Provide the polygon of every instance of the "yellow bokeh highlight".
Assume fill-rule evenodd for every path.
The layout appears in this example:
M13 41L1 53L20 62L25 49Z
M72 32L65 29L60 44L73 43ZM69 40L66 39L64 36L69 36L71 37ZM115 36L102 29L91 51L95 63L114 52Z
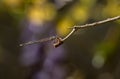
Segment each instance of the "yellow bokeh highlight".
M36 6L34 6L29 9L27 13L29 20L33 22L38 24L39 23L44 23L42 22L53 20L56 14L56 10L54 6L53 5L49 3L48 5L46 2L46 5Z
M2 0L3 3L8 6L14 8L18 6L22 3L22 0Z
M58 24L57 28L57 32L60 36L64 36L68 34L69 33L71 29L68 28L72 26L73 26L74 22L70 19L66 18L64 19L60 22Z
M76 8L72 10L72 16L76 22L81 22L79 21L84 22L85 22L88 16L87 10L82 7L74 7Z
M37 5L38 4L39 5L47 2L47 0L32 0L33 4Z
M28 12L28 14L27 14L30 21L37 23L38 23L42 20L44 20L44 13L40 11L42 10L39 9L39 7L32 7Z
M110 2L109 0L107 5L103 10L103 14L107 15L108 16L114 16L112 17L119 15L120 15L120 6L118 2L119 1L111 0Z

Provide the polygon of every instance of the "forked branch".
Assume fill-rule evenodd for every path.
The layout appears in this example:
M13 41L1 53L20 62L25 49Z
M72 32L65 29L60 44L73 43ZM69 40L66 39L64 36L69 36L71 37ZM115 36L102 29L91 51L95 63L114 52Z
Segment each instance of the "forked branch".
M25 43L19 45L22 46L33 44L47 41L54 40L55 41L53 45L55 46L53 47L57 47L61 45L62 43L63 45L63 42L67 39L79 29L83 29L84 28L96 26L102 24L113 21L120 19L120 16L115 16L117 17L110 18L100 21L92 23L79 26L76 26L72 27L72 31L65 37L63 38L54 36L47 38L36 41L32 41Z

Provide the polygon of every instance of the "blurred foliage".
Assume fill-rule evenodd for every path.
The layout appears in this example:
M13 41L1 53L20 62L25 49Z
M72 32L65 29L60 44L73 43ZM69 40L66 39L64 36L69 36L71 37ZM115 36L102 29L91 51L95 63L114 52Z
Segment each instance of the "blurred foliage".
M59 36L64 36L68 34L68 33L72 30L67 28L72 27L75 25L79 25L105 19L109 17L113 17L119 15L120 15L120 0L0 0L0 66L0 74L4 75L0 77L0 79L20 79L24 78L24 74L21 73L25 70L18 66L19 65L17 60L18 60L20 49L18 46L20 38L21 28L21 27L20 23L25 19L26 19L38 25L44 24L46 22L55 21L56 23L57 32ZM79 30L81 31L76 32L76 34L68 40L66 47L68 48L69 56L70 57L69 61L75 65L77 65L80 69L81 71L83 67L83 70L87 77L79 78L82 79L92 79L94 78L99 79L96 74L98 74L93 70L102 69L104 70L102 71L112 71L113 75L117 78L114 79L119 79L120 77L120 76L115 74L120 73L120 68L119 70L120 64L120 56L119 52L120 44L119 46L120 40L120 20L117 21L102 25L94 28L85 29ZM116 73L116 71L118 67L119 71L119 72L117 71ZM23 75L20 77L19 73ZM98 73L101 74L101 72ZM15 74L16 76L13 75ZM106 78L107 79L110 77ZM73 75L75 74L76 72Z

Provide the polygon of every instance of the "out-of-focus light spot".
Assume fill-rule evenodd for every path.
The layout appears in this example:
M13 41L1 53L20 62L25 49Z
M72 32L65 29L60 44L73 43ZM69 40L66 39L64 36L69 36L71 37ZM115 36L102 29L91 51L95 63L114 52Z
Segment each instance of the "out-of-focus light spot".
M81 22L79 21L84 22L85 22L88 16L87 9L84 9L84 7L77 6L75 7L74 8L71 12L72 12L72 16L76 22Z
M32 3L36 5L39 4L37 5L43 4L47 2L47 0L31 0L34 2Z
M22 3L22 0L2 0L4 4L10 7L14 8L18 6Z
M114 0L111 1L113 2L109 1L108 0L108 4L103 10L103 16L104 14L110 16L111 16L115 17L114 16L120 15L120 7L118 2Z
M41 24L44 19L44 12L42 12L42 10L37 7L33 8L31 8L28 12L28 17L30 21L37 24Z
M100 68L103 67L103 66L105 62L105 60L103 56L99 54L95 55L92 61L92 65L96 68Z
M62 36L66 35L67 34L68 34L71 29L68 28L71 27L73 25L73 21L72 21L69 19L65 19L63 20L59 23L58 24L57 30L58 34L60 34Z
M27 14L30 21L36 24L42 24L46 21L50 21L51 20L55 17L56 13L56 11L54 7L55 6L49 5L47 6L42 6L40 7L38 6L30 8L31 9L27 12L29 13Z

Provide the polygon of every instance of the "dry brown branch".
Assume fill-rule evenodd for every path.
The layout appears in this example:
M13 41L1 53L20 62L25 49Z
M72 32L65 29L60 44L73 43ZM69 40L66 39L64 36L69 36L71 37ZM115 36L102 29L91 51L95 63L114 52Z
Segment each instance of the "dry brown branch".
M19 45L22 46L33 44L47 41L54 40L55 40L55 41L54 45L53 43L54 47L57 47L61 45L62 43L63 45L63 42L67 39L73 34L75 33L73 32L75 32L79 29L90 27L95 26L109 22L114 21L120 19L120 16L116 16L116 17L105 19L107 20L104 20L92 23L79 26L75 26L73 27L71 32L65 37L64 38L52 36L53 37L43 39L36 41L31 41L27 43L21 44Z

